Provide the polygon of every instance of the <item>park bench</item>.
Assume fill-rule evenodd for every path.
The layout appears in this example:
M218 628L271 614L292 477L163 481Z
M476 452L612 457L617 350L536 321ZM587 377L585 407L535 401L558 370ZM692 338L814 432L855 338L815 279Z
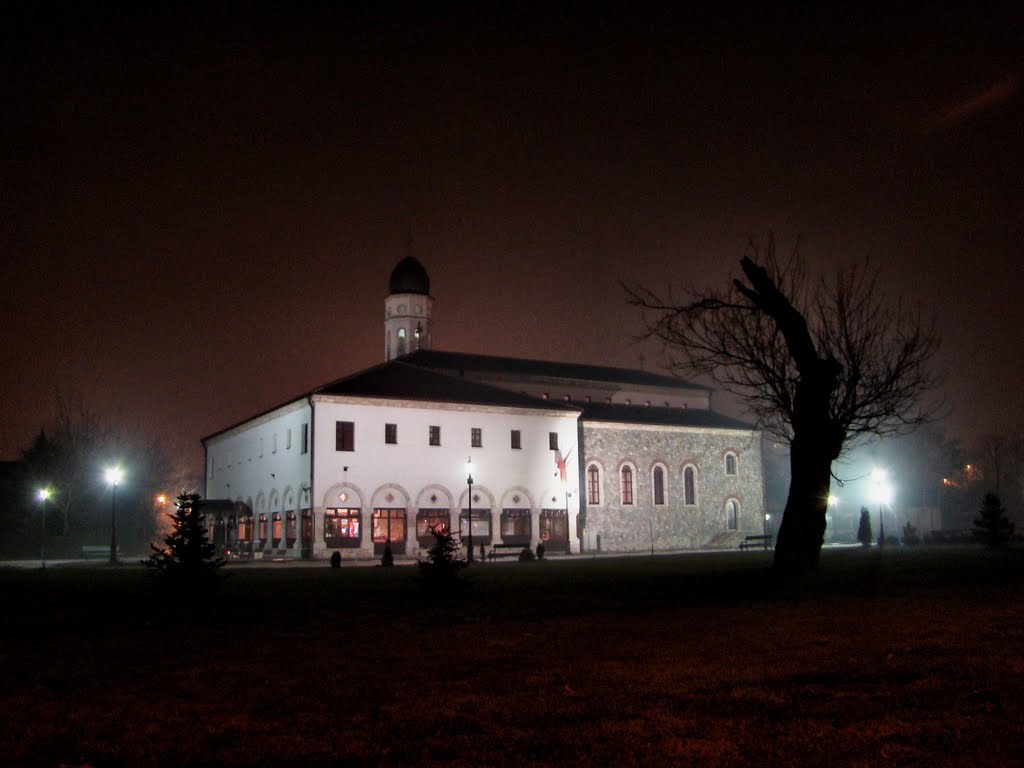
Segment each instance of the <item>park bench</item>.
M530 545L520 543L516 544L504 543L498 543L493 545L490 551L487 555L488 559L494 559L502 557L518 557L522 550Z
M81 549L81 555L83 559L109 559L110 555L110 545L84 545ZM118 547L118 553L120 556L120 548Z
M748 535L739 545L739 550L745 550L753 548L761 548L766 550L772 547L772 535Z

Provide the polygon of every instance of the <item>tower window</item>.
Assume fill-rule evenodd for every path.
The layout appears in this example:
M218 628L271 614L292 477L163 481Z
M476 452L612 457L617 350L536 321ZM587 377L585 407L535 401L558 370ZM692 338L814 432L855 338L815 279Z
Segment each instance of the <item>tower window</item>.
M397 424L389 423L385 423L385 444L397 444Z
M549 432L549 450L558 450L558 432Z
M516 450L521 449L521 430L511 430L511 448Z
M441 446L441 430L440 426L429 426L429 445L434 446Z
M471 446L477 448L482 447L482 432L481 428L471 428Z

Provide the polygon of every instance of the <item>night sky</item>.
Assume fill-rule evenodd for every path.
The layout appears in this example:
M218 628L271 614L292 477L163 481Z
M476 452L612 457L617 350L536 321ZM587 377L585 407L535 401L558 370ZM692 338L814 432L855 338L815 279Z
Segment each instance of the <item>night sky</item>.
M1021 427L1024 216L1024 14L1017 5L968 5L953 11L853 4L847 9L783 12L736 6L707 14L633 3L613 12L553 9L546 3L473 7L368 4L363 10L254 12L239 4L194 13L19 3L0 9L3 183L0 192L0 272L5 290L0 353L0 459L15 459L53 414L56 393L81 397L91 409L165 434L169 450L201 467L200 438L331 379L383 361L383 301L391 268L409 249L427 267L437 305L434 338L438 349L619 365L657 367L657 347L634 343L640 317L625 303L619 280L718 286L735 270L749 235L773 229L782 248L796 240L812 264L828 269L867 256L882 268L888 289L939 317L951 432L962 438Z

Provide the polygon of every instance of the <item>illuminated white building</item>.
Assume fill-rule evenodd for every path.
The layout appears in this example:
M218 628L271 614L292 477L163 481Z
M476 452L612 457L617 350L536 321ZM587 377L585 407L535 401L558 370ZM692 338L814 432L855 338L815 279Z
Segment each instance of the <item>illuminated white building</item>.
M730 545L747 533L762 533L763 505L760 434L750 426L711 411L709 389L650 372L617 368L434 351L429 277L419 262L409 256L393 270L385 303L385 363L317 388L264 413L204 438L207 498L239 502L217 516L216 540L236 555L326 558L336 551L344 558L378 558L387 542L396 556L420 556L431 541L430 526L441 525L468 538L471 517L474 550L511 552L543 542L548 552L669 550Z

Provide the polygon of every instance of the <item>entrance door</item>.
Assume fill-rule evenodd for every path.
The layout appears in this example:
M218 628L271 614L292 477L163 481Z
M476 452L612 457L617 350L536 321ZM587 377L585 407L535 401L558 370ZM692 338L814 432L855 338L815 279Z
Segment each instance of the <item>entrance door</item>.
M373 530L374 554L382 555L386 545L390 543L392 555L406 554L406 508L376 508L373 513Z
M569 542L568 535L567 512L563 509L543 509L539 521L539 531L541 540L549 550L567 550Z

